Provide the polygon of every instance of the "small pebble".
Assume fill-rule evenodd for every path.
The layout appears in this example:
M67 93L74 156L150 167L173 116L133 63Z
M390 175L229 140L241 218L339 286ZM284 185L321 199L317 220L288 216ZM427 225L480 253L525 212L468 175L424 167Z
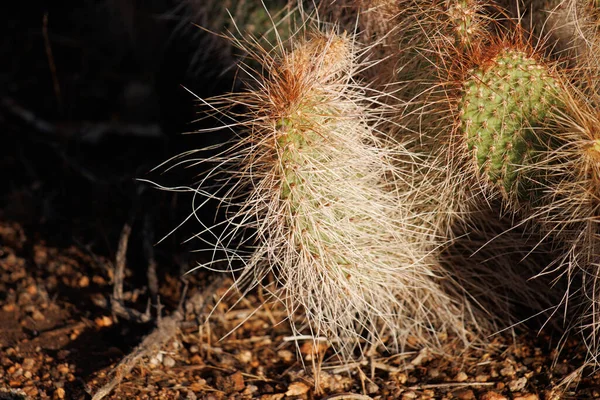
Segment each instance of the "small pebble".
M185 395L185 400L197 400L197 398L196 394L192 391L188 390Z
M379 386L372 382L369 382L366 387L367 393L369 394L373 394L378 392L379 390Z
M285 394L281 393L277 394L266 394L261 396L260 399L261 400L280 400L284 398L285 396Z
M150 360L150 365L155 366L159 365L162 363L163 359L163 354L159 352L160 353L155 354Z
M79 287L84 288L89 286L90 282L90 281L89 277L85 276L83 276L79 279L78 283Z
M65 390L62 388L57 388L55 392L53 397L57 399L64 399L66 394Z
M525 395L517 396L513 397L513 400L539 400L539 397L535 394L523 394Z
M37 388L33 386L28 386L24 388L23 387L23 392L25 392L31 398L37 398L37 396L39 392Z
M428 377L434 379L439 377L440 375L440 371L436 368L430 368L427 373Z
M279 350L277 353L278 357L283 361L287 363L292 362L294 359L294 355L291 351L287 350L283 349L285 350Z
M405 373L399 373L396 375L396 379L399 384L403 385L407 382L408 378L407 374Z
M241 391L245 388L245 384L244 379L242 373L239 371L231 375L227 376L218 376L215 382L217 388L222 391L228 394Z
M204 363L204 360L197 354L194 355L194 356L190 358L189 362L192 364L199 365Z
M38 309L34 309L31 316L32 316L33 320L38 321L43 321L45 318L43 314Z
M242 393L242 394L247 395L252 395L258 392L259 390L259 388L257 386L253 385L247 385L245 389Z
M507 377L511 377L515 375L515 370L513 366L514 365L510 365L506 367L505 367L500 370L500 374L503 376Z
M68 364L63 364L65 363L58 365L57 370L60 374L65 375L69 373L70 371Z
M244 350L242 351L236 355L236 357L241 363L246 364L250 363L252 360L253 356L251 351L247 350Z
M310 361L316 358L315 357L321 354L324 354L328 347L327 343L320 341L315 343L311 341L307 341L300 347L300 351L304 356L304 360Z
M98 327L108 327L112 325L113 325L113 321L111 317L107 316L103 316L95 319L94 321Z
M526 377L522 377L520 378L512 381L508 383L508 387L511 392L515 392L523 390L527 384L527 379Z
M473 400L475 399L475 395L473 391L474 390L462 390L455 393L456 398L460 400Z
M97 275L94 275L92 278L92 282L100 286L101 286L106 284L106 280L101 276Z
M16 305L12 303L10 304L6 304L2 306L3 311L8 312L14 312L16 309Z
M30 370L34 367L35 363L35 360L32 358L25 358L22 363L22 367L26 370Z
M309 387L309 386L302 382L292 382L288 387L288 389L286 393L285 392L286 396L300 396L308 392L310 388Z
M206 390L207 385L206 384L206 380L202 379L198 379L197 381L191 383L191 384L189 387L189 389L195 392L200 392Z
M165 367L170 368L174 367L176 363L174 359L172 357L168 356L167 356L163 358L163 362L162 362Z
M489 391L485 393L480 397L480 400L506 400L508 399L504 396L496 392L492 391Z
M467 379L468 381L468 376L465 372L461 371L456 376L454 380L457 382L465 382Z

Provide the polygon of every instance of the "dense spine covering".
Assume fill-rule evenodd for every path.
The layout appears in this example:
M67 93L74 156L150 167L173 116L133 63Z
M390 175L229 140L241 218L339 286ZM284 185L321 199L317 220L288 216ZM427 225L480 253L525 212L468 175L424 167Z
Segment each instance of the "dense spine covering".
M434 234L422 222L422 217L406 200L405 192L414 188L417 178L398 165L407 159L414 166L413 155L400 144L378 129L392 109L381 102L381 93L374 92L353 78L357 70L363 68L353 36L315 30L293 40L290 50L278 45L269 51L238 42L261 66L261 73L248 67L246 73L252 77L245 91L209 101L211 107L227 118L234 118L235 138L220 154L199 161L216 165L203 177L202 182L220 180L219 188L211 192L201 184L196 191L201 197L217 199L225 213L225 221L207 230L215 232L214 248L225 251L231 269L242 263L236 286L244 291L263 284L286 306L291 318L304 315L313 338L326 337L343 356L350 357L357 345L372 344L403 348L410 335L420 344L440 349L439 332L449 332L467 342L473 338L466 326L471 317L463 314L465 306L459 296L451 296L452 281L431 255ZM242 115L232 113L235 106L243 108Z

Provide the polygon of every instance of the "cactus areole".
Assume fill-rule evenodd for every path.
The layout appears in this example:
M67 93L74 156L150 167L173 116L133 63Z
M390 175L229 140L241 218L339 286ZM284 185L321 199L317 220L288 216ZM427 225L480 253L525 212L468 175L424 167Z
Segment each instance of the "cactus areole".
M505 47L469 74L463 85L463 93L459 105L459 133L464 136L467 148L477 166L480 176L505 193L523 195L520 179L528 164L532 162L533 153L542 139L536 129L555 103L557 82L550 75L547 68L525 52Z

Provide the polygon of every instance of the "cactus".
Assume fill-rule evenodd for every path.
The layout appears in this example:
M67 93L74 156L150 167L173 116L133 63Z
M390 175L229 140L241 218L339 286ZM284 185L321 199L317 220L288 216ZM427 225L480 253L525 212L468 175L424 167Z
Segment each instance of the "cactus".
M464 92L459 104L459 129L464 136L467 147L477 165L479 175L506 195L522 198L527 195L522 188L524 184L522 174L528 172L527 165L534 163L535 152L544 146L544 141L535 130L536 125L540 124L557 101L556 93L558 89L556 81L549 73L547 67L541 64L531 56L520 50L509 48L501 49L473 71L463 84Z
M465 163L475 169L477 178L484 193L499 192L519 221L530 223L553 241L562 254L547 265L539 265L539 275L554 274L565 277L567 291L559 306L575 303L573 296L580 296L582 306L566 324L569 328L587 332L586 342L590 351L588 361L593 363L599 351L597 317L600 312L598 308L597 266L600 262L600 226L597 221L600 214L600 161L597 107L600 103L593 77L594 67L590 62L580 69L559 69L521 44L511 45L492 51L493 56L477 60L478 67L468 73L461 96L457 102L459 109L455 132L463 146ZM580 285L580 293L568 292L575 281ZM458 179L454 181L455 188L465 184Z
M585 341L589 350L588 361L597 365L597 358L600 351L598 318L600 297L598 293L598 266L600 262L600 156L598 144L600 139L598 128L600 121L597 110L600 103L596 88L590 85L586 91L580 91L576 86L582 82L573 82L561 91L561 108L557 108L543 129L553 135L555 142L553 149L542 157L535 168L545 172L545 186L538 203L526 217L535 222L554 239L563 254L549 270L555 270L558 266L571 287L577 281L577 290L566 294L564 299L577 296L580 304L572 320L568 321L572 328L580 331L586 336Z
M211 112L229 121L235 137L219 154L200 161L212 165L195 191L201 198L216 198L225 214L225 221L206 229L214 235L214 249L223 250L230 270L242 263L236 286L245 291L274 277L274 296L285 303L291 316L303 313L313 336L325 336L347 357L361 340L385 345L384 334L402 347L407 332L432 345L434 328L451 331L466 339L470 320L459 307L469 307L468 298L480 296L489 304L502 304L510 290L495 273L488 275L500 284L477 281L469 287L470 270L487 277L480 265L474 267L463 257L470 247L484 245L497 235L475 227L479 210L498 206L490 197L500 194L518 224L531 221L565 253L556 263L566 267L569 285L580 268L591 310L583 310L583 319L596 315L596 265L600 264L599 221L600 213L600 135L596 133L598 100L598 63L593 50L599 41L593 36L587 50L560 64L554 58L570 52L553 47L559 39L542 48L515 23L496 17L497 6L479 0L435 1L341 0L317 3L314 8L349 30L359 26L356 36L317 31L307 35L302 29L288 41L235 38L233 42L251 59L242 67L248 81L244 92L224 96L207 102ZM519 237L512 235L480 252L488 260ZM537 260L525 264L528 275L550 271ZM471 238L453 244L460 254L442 248L456 239L456 231ZM497 264L514 279L511 261ZM591 349L595 346L598 324L592 324ZM216 180L223 184L209 192L208 182ZM542 293L539 304L547 305L552 297ZM530 297L540 289L521 290ZM502 286L503 294L494 293L491 287Z
M422 221L422 214L407 204L405 192L415 186L411 172L398 167L398 160L414 160L415 156L379 129L391 109L382 105L380 92L369 96L370 89L352 77L362 67L352 35L316 31L294 39L291 50L278 46L268 51L247 42L245 50L262 64L262 74L248 68L254 74L245 91L209 101L212 109L236 121L226 127L236 127L236 138L220 154L200 162L216 164L204 177L196 193L203 198L218 198L227 220L207 229L215 235L214 249L226 251L230 269L236 269L236 260L243 264L236 285L242 292L264 283L287 308L291 318L303 314L314 337L326 337L343 356L352 357L355 346L367 343L404 348L409 332L420 343L436 349L438 332L451 332L466 342L474 337L466 326L473 314L467 312L460 296L452 296L451 280L431 255L434 235ZM222 179L217 190L210 191L207 182ZM264 279L271 275L275 277L275 287L266 284ZM383 341L384 336L393 338L392 342ZM245 111L233 113L240 106Z
M452 32L454 33L454 46L463 51L478 45L481 33L485 31L486 22L482 10L484 4L476 0L447 0L446 9L447 20Z

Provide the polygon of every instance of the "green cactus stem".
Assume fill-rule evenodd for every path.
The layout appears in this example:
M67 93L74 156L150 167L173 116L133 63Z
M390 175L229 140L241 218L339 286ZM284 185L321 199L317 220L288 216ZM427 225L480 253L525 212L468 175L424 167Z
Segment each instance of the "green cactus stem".
M462 0L458 1L448 1L448 16L453 26L454 37L456 42L455 44L461 49L466 49L472 46L475 34L479 27L481 15L478 15L478 5L476 1L472 0Z
M468 150L476 162L480 174L503 192L521 197L520 178L533 157L541 139L535 129L556 103L557 82L550 74L547 68L523 51L507 48L500 51L493 57L471 73L469 78L464 82L463 93L459 106L460 128L465 137Z

